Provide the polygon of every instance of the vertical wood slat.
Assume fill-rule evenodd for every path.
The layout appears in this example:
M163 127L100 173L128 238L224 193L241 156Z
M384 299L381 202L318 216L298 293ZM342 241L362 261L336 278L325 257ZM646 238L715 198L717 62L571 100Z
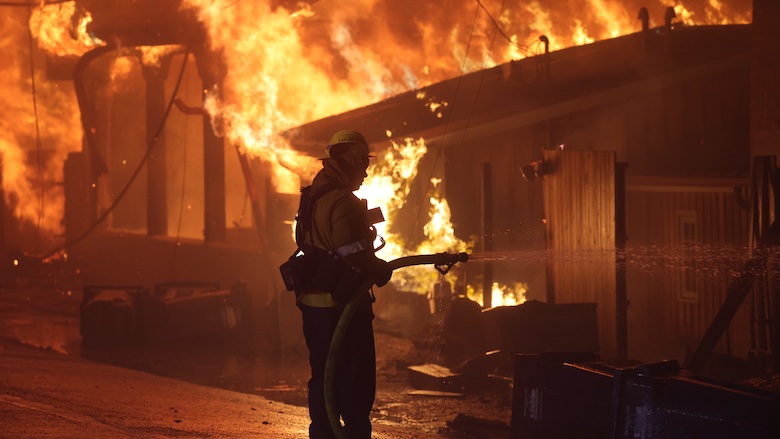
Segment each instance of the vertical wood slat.
M741 250L747 238L742 235L746 229L747 214L736 206L735 197L721 192L706 193L660 192L643 194L645 206L654 206L646 209L647 216L643 221L664 221L666 232L666 237L658 242L674 258L678 257L679 238L676 234L676 211L697 211L699 255L697 276L699 299L693 302L680 301L678 295L680 277L676 266L684 261L671 258L663 271L666 275L664 291L660 291L664 301L664 315L658 317L666 322L664 329L666 336L672 339L694 341L702 338L725 299L725 292L731 280L734 268L743 263ZM743 341L733 338L720 340L716 351L728 353L735 349L732 342L742 345ZM652 240L652 234L644 232Z
M549 269L557 303L595 302L597 306L601 355L611 359L616 353L615 262L615 211L614 203L615 153L611 151L571 151L549 150L544 152L545 163L552 167L552 172L544 177L543 193L547 226L548 247L551 251Z

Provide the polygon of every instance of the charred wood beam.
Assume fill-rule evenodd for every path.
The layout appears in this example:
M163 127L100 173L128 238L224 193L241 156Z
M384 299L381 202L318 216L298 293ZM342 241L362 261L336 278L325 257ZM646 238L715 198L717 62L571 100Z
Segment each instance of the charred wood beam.
M482 220L482 251L486 254L490 253L494 250L493 239L493 226L492 167L490 163L483 163L482 208L483 213ZM491 261L484 261L483 277L483 308L486 309L492 308L493 265Z
M209 114L203 114L204 179L204 238L206 242L225 242L227 234L226 230L225 171L224 140L220 133L215 132L215 127ZM219 100L222 87L222 82L227 71L221 54L208 50L203 44L195 54L199 74L203 81L204 103L210 94L217 93ZM219 126L219 120L215 124Z
M157 145L149 156L147 167L147 235L152 236L166 236L168 227L167 202L167 186L166 153L165 136L155 137L160 120L164 119L167 105L165 97L165 80L170 62L170 57L165 57L160 67L143 66L143 74L146 84L146 117L147 145Z
M94 140L97 124L95 120L95 112L94 103L88 99L84 77L84 73L86 69L94 60L107 53L116 49L113 45L108 45L96 48L84 54L78 61L73 71L74 88L81 115L80 119L82 126L85 143L86 148L91 160L91 168L94 172L92 178L94 179L108 171L107 164L100 154Z
M626 246L627 237L626 232L626 173L627 163L617 163L615 169L615 235L616 257L616 341L617 345L616 350L618 359L628 359L628 307L629 303L627 293L627 269Z

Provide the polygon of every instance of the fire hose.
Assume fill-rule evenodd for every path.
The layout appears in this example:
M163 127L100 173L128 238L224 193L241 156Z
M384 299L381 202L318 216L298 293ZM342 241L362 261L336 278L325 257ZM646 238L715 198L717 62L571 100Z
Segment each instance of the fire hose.
M336 374L338 358L341 351L345 333L351 322L356 310L371 296L367 294L360 294L360 292L367 291L374 285L374 279L367 279L343 310L331 340L325 367L324 390L326 410L332 430L339 439L348 439L340 418L337 408L336 395ZM388 262L391 269L395 270L399 268L417 265L433 265L443 276L458 262L467 262L469 255L465 253L446 253L415 255L403 257Z

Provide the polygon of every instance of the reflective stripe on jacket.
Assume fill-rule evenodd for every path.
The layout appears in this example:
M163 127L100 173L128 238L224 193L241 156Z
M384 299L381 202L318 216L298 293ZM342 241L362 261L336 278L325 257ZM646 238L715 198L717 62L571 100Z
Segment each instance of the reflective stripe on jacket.
M326 250L334 252L343 258L361 252L366 252L373 257L373 237L368 224L366 203L355 196L352 192L345 188L338 188L327 192L317 199L312 211L311 219L312 223L311 234L304 237L307 243ZM334 300L331 294L320 290L310 290L299 294L297 300L299 304L315 307L339 307L344 306Z
M343 307L344 305L340 304L334 300L331 294L320 290L312 290L299 294L297 297L297 303L311 307L324 308L328 308Z

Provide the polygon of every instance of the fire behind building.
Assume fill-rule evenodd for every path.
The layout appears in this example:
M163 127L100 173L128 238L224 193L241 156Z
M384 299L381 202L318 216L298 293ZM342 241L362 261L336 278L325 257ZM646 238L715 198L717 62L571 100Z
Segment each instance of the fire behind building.
M393 227L411 242L423 241L418 226L435 177L442 182L436 187L449 203L456 235L475 244L475 258L460 276L487 291L494 284L525 283L526 299L554 303L596 303L600 355L645 360L691 357L724 303L735 279L775 217L772 209L776 120L770 79L778 67L761 54L771 51L777 12L768 2L756 2L756 25L680 26L669 11L664 26L650 27L646 13L640 13L640 32L583 46L554 51L459 76L352 111L302 125L285 133L295 150L319 158L322 141L342 127L360 130L379 152L406 138L423 139L428 151L417 166L417 176ZM105 100L114 61L104 57L114 46L94 50L63 70L65 78L73 71L86 138L84 150L70 154L65 167L65 223L70 259L82 265L85 276L92 284L158 284L173 280L245 284L262 330L278 335L273 343L283 343L297 315L279 280L277 266L293 250L289 222L295 212L295 196L274 192L269 164L238 154L239 160L226 161L225 143L200 107L201 91L220 81L223 66L208 53L195 53L198 68L192 85L171 75L183 66L181 52L154 69L134 68L122 91ZM735 311L714 349L718 354L760 361L772 353L770 289L757 288ZM119 20L108 12L95 10L96 29L105 37L130 28L125 45L144 45L149 32L130 27L102 27L100 19ZM172 12L173 24L163 36L167 43L182 44L178 35L195 33ZM182 210L198 212L199 219L171 211L166 200L174 196L184 200ZM172 136L159 137L160 119L179 128ZM198 168L169 172L171 162L202 163ZM183 193L188 181L205 181L198 194ZM173 89L182 91L175 110L166 106ZM147 163L141 179L133 185L135 166ZM109 226L91 227L109 209ZM173 138L198 147L176 149ZM131 111L141 100L147 113ZM225 211L243 212L228 221ZM483 294L483 305L490 305L493 297ZM136 92L145 83L145 97ZM232 187L247 188L237 195Z

